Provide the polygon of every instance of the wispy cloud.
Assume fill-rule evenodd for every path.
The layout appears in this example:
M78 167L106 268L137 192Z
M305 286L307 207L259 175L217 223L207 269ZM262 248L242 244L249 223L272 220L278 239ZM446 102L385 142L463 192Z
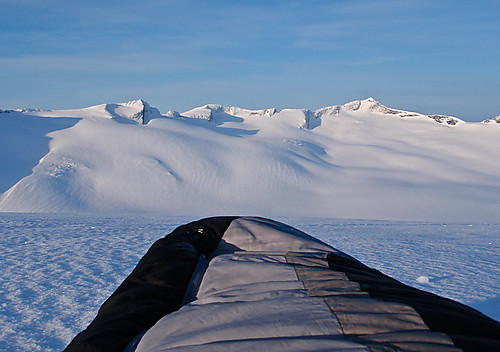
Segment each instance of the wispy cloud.
M27 73L36 71L55 72L101 73L119 73L123 74L140 73L159 73L185 71L194 71L200 69L199 63L187 57L181 57L174 55L128 54L122 55L93 55L88 57L82 56L69 56L45 55L27 56L12 58L0 58L0 65L3 70L18 70Z
M377 65L393 63L401 61L405 59L406 57L402 55L389 55L387 56L369 56L359 60L354 59L354 60L348 62L347 65L352 66L377 66Z

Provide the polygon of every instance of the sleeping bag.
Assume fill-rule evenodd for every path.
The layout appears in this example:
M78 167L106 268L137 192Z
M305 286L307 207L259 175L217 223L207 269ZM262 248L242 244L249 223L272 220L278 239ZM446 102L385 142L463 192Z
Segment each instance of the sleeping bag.
M88 327L74 338L65 351L125 351L147 352L172 351L389 351L500 351L500 323L471 308L451 300L407 286L363 264L354 258L290 226L268 219L252 217L212 217L180 226L167 236L155 242L133 271L101 307L96 317Z

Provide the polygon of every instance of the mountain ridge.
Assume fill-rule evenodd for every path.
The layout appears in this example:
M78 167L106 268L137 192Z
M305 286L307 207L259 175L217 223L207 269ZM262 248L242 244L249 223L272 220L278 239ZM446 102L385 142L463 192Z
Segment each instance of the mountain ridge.
M401 118L418 117L427 117L439 123L444 123L450 125L454 125L466 122L456 117L436 114L428 115L390 108L385 106L370 96L369 98L362 100L355 100L342 105L335 105L323 107L313 111L309 109L290 109L292 110L303 111L306 116L306 119L301 127L308 128L310 121L323 117L325 115L339 115L341 111L350 112L354 112L360 110L368 110L372 112L380 113L390 115L395 115ZM240 117L263 116L271 117L281 111L275 108L254 110L245 109L233 106L227 107L216 104L206 104L206 105L189 110L183 113L175 111L169 111L169 117L186 117L206 119L212 121L214 112L223 112ZM482 122L487 123L492 120L486 120Z
M186 111L181 113L175 110L170 110L163 114L156 108L149 105L148 102L141 98L123 103L111 103L95 105L80 109L71 109L74 110L91 109L99 107L103 107L112 118L126 118L137 122L144 125L148 124L152 119L165 117L170 118L196 118L204 120L213 121L215 113L224 113L235 116L244 118L253 117L271 117L284 110L303 111L306 116L304 122L300 127L307 128L310 121L330 115L331 116L338 115L342 112L368 111L387 115L391 115L403 118L426 117L438 123L453 125L461 123L482 123L486 124L495 123L500 123L500 115L480 122L467 122L459 118L453 116L438 114L432 114L428 115L416 112L412 112L388 107L371 97L363 100L356 100L340 105L336 105L326 106L315 110L305 109L278 109L274 108L260 109L249 109L233 106L225 106L217 104L206 104ZM0 113L20 112L21 113L37 113L57 111L69 111L67 110L52 110L30 109L25 109L4 110L0 109Z

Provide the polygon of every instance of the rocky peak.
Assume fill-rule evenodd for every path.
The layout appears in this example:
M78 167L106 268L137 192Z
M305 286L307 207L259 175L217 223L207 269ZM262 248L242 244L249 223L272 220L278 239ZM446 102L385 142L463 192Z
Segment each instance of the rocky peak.
M449 125L455 125L463 120L453 117L444 115L426 115L430 118L434 120L439 123L445 123Z
M152 119L161 117L161 115L157 108L151 107L145 100L139 99L124 103L114 104L106 104L105 109L110 114L112 118L125 118L136 121L141 124L145 125L151 121Z
M484 124L495 123L500 124L500 115L498 116L497 116L491 119L489 119L482 121Z

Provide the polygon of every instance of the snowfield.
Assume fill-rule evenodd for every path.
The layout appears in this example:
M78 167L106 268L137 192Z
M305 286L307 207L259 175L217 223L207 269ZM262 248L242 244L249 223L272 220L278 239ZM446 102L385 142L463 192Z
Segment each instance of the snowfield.
M63 349L75 335L86 327L95 316L99 307L131 271L153 242L178 226L199 217L96 216L53 214L13 214L0 214L0 257L3 267L0 278L0 351L58 351ZM277 218L312 235L409 285L463 302L498 320L500 319L500 224L458 224L324 219Z
M252 215L383 219L396 220L493 222L500 211L500 165L496 153L500 148L500 125L496 120L480 123L467 123L456 118L438 115L430 116L387 108L371 98L313 111L296 109L249 110L211 104L182 113L171 111L164 115L141 100L120 104L104 104L83 109L54 111L14 111L0 113L0 137L2 141L0 180L0 212L61 212L156 213L175 215L201 214L206 215L235 213Z
M210 104L181 113L172 110L163 114L142 100L70 110L49 111L31 110L0 110L0 258L3 269L0 275L0 351L59 351L95 317L98 308L132 270L153 242L183 224L209 215L258 215L281 221L302 230L409 285L466 303L499 321L500 317L500 164L500 117L478 123L469 123L450 116L421 114L388 108L371 98L311 111L306 109L270 109L254 110Z

